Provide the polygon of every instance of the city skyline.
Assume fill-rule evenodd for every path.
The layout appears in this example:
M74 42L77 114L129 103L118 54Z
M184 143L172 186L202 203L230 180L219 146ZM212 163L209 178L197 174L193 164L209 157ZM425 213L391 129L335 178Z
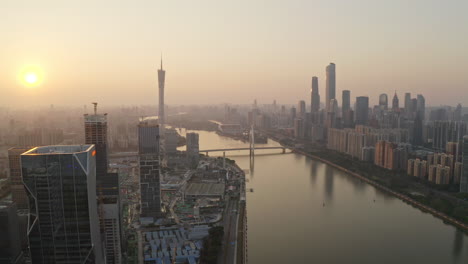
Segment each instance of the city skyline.
M190 104L195 97L200 105L211 102L242 103L256 98L264 102L279 100L292 105L309 93L310 78L316 75L319 79L320 94L325 95L325 65L331 62L338 64L336 91L351 90L355 96L368 96L374 105L380 93L393 94L394 89L401 93L424 94L430 105L454 105L458 103L468 104L455 94L468 86L468 77L463 71L468 65L467 53L464 49L468 43L466 28L462 26L468 22L462 11L468 4L460 1L452 5L438 3L395 1L377 4L372 1L361 1L349 4L293 2L285 8L276 3L265 6L256 1L247 8L243 2L232 4L208 2L181 6L175 3L148 4L146 9L130 8L124 3L115 7L116 13L108 12L104 3L75 5L41 0L41 6L16 2L3 3L1 14L5 21L0 27L7 41L0 44L0 53L4 62L0 67L0 85L3 95L0 104L12 107L22 106L19 102L29 105L81 105L77 102L99 101L103 104L149 104L153 102L147 94L157 95L154 90L160 53L164 54L166 68L171 70L167 78L167 104ZM37 65L42 73L40 86L33 88L23 85L18 79L18 74L29 65ZM213 22L222 17L225 22L223 30ZM288 17L284 24L278 23L276 17ZM307 10L314 8L314 17ZM177 14L183 15L185 19L179 20ZM30 39L35 45L26 44ZM184 43L191 43L189 50ZM339 91L336 98L341 101Z
M468 26L468 1L405 0L383 1L262 0L227 2L210 0L194 2L164 1L86 0L75 2L56 0L7 0L0 3L0 31L6 40L0 43L0 235L0 263L177 264L337 263L468 263L468 100L463 94L468 88Z

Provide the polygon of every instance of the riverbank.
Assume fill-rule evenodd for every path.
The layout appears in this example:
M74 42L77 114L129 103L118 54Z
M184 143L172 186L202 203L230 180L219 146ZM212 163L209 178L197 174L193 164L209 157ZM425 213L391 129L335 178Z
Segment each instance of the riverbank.
M394 196L422 210L422 211L430 213L435 216L459 228L468 234L468 225L465 224L443 213L438 211L415 200L405 195L395 191L372 180L357 173L351 171L339 165L327 160L312 154L299 150L295 149L294 152L325 163L350 175L364 181L369 184Z

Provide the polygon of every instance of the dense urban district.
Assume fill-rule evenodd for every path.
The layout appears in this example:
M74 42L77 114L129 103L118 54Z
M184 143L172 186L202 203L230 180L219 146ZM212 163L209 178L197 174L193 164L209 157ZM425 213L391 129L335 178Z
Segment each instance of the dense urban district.
M245 150L251 157L260 151L275 149L294 152L321 161L388 193L468 233L468 116L462 106L426 106L424 95L405 93L402 105L396 91L390 103L388 94L380 94L377 105L371 106L368 96L357 96L352 108L350 90L343 90L340 103L336 96L336 65L332 63L325 68L325 98L321 99L317 77L312 77L309 107L304 99L292 106L275 102L265 104L256 103L241 105L228 104L205 106L166 106L164 102L165 73L162 64L158 72L159 106L129 106L113 107L84 104L82 108L56 106L27 110L0 108L0 228L2 236L0 263L142 263L146 264L199 263L248 263L246 192L254 191L246 187L245 171L225 155L231 151ZM200 141L196 130L216 131L219 135L247 142L245 148L208 149ZM280 147L261 146L269 140L279 141Z

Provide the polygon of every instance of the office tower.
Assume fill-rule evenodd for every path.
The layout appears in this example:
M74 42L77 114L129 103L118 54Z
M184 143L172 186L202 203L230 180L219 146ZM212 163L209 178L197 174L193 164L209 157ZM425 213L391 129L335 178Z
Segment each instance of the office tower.
M172 129L167 129L165 130L165 134L164 149L166 154L175 154L177 151L178 142L179 138L178 132L175 129L171 128Z
M139 154L155 153L159 153L160 143L159 144L160 138L160 134L158 120L150 118L141 118L138 127L138 140Z
M314 113L318 112L320 108L320 99L318 83L318 77L314 76L313 78L312 76L312 80L311 99L311 112Z
M161 217L161 202L160 179L160 174L159 153L148 154L140 155L139 159L140 167L140 179L141 211L141 217L148 217L154 219Z
M458 104L453 114L453 120L456 121L461 121L462 119L462 108L461 104Z
M294 127L294 120L295 120L297 115L296 114L296 108L294 107L293 106L290 110L289 120L291 121L288 123L292 126L290 127Z
M379 97L379 105L380 109L385 110L389 109L388 108L388 98L387 94L381 94Z
M20 155L31 148L19 148L10 148L8 151L9 164L12 199L15 203L18 209L28 209L28 200L26 192L23 184L21 170L20 159Z
M195 133L186 133L186 138L187 142L186 147L186 151L188 163L190 167L195 168L197 167L199 160L199 134Z
M32 263L104 263L103 245L101 240L97 205L96 186L96 158L97 152L94 145L73 145L69 146L47 146L34 148L20 155L24 182L30 202L30 215L28 233Z
M405 93L405 97L404 106L405 115L408 117L411 112L411 93Z
M300 139L304 138L304 132L305 128L304 119L300 118L296 118L294 121L294 133L295 137Z
M84 114L85 126L85 144L94 144L95 148L96 172L96 194L98 195L99 223L100 232L102 235L101 239L105 248L105 254L108 259L109 264L116 264L121 263L120 246L120 204L118 191L113 198L106 197L107 189L114 190L119 190L118 175L108 173L107 118L107 114L97 114L97 103L94 103L94 115Z
M350 110L351 110L350 99L350 91L348 90L343 90L342 93L342 117L344 117L346 112Z
M17 209L15 203L10 201L0 201L0 232L1 236L0 241L0 263L11 264L24 263L23 255L21 245L19 221L17 213Z
M333 113L335 114L335 118L338 114L338 101L335 99L331 99L330 102L330 111L328 112Z
M395 93L392 101L392 110L395 111L399 111L399 100L397 95L395 91Z
M460 181L460 192L464 193L468 193L468 136L464 136L463 139L462 148L463 158L462 163L463 163L462 167L462 171Z
M100 219L101 229L104 234L103 242L105 246L106 262L108 264L118 264L122 263L121 248L121 225L120 208L121 206L119 194L120 193L118 173L108 173L103 177L101 178L101 182L98 190L99 210L98 209Z
M104 177L107 173L108 168L107 131L107 113L103 114L97 114L97 103L93 103L94 105L94 114L91 115L87 114L84 115L85 127L85 144L94 144L96 152L96 170L97 186L99 183L100 177Z
M423 95L419 94L417 96L417 104L416 111L419 116L424 123L425 117L425 99Z
M350 128L354 126L354 112L353 110L349 110L346 112L342 114L344 114L342 118L343 122L343 126L346 128Z
M326 68L326 102L325 112L329 112L330 110L330 101L331 99L335 99L336 85L336 70L335 65L334 63L330 63Z
M160 136L160 126L156 120L147 118L141 120L138 126L139 142L139 163L140 175L141 217L148 217L157 218L161 216L160 185Z
M302 100L298 102L298 116L302 118L306 117L305 116L306 110L306 106L305 101Z
M413 122L413 130L412 143L413 145L417 145L419 146L423 144L423 121L420 116L421 115L417 114L416 117Z
M355 117L355 121L356 125L366 125L368 121L369 100L369 98L364 96L361 96L356 98Z

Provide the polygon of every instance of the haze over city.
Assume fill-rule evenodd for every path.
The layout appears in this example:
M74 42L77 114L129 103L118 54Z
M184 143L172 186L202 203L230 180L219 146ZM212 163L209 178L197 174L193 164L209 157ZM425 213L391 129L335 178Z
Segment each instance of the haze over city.
M468 263L468 98L465 94L468 90L468 1L397 0L265 1L123 1L1 0L0 6L0 264L199 264L352 263L361 264Z
M435 106L443 105L468 104L468 99L458 95L468 87L468 52L467 1L371 1L238 1L232 2L208 1L142 1L137 4L132 1L1 1L0 6L2 40L0 44L0 89L2 93L0 105L14 107L55 104L77 106L96 100L105 105L126 105L155 104L157 95L153 88L157 82L155 73L162 53L165 68L170 70L167 76L167 104L251 103L255 97L261 103L271 103L274 99L283 104L293 104L310 92L311 76L319 76L319 88L322 94L325 88L325 66L332 61L337 65L337 90L353 90L353 95L369 96L372 103L377 103L377 96L383 92L392 95L394 91L424 94L428 105ZM41 70L41 83L34 87L27 87L19 80L22 69L33 64Z

